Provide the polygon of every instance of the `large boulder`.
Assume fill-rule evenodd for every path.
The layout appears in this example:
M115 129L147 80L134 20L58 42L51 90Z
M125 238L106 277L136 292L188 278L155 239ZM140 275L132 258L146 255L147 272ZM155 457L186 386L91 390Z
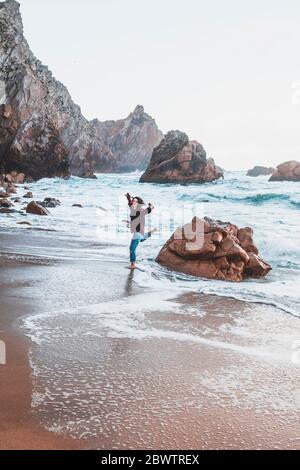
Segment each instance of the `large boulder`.
M202 145L196 141L189 141L187 134L177 130L175 131L169 131L162 140L158 146L154 148L150 162L148 167L140 180L142 182L165 183L201 183L214 181L224 176L222 169L216 166L213 159L206 157L206 153Z
M248 170L247 172L247 176L251 176L254 177L272 174L275 170L273 167L255 166L253 168Z
M156 261L169 269L200 277L230 281L241 281L249 277L257 278L265 276L272 269L270 265L261 259L258 253L258 250L253 240L253 230L249 227L241 228L229 222L216 221L206 217L202 219L194 217L191 222L177 229L171 237L165 244L157 256Z
M105 121L101 122L95 118L92 122L98 135L110 149L113 155L115 164L113 171L116 172L133 171L137 169L144 170L149 164L153 149L159 144L163 137L162 133L158 128L154 119L145 112L143 106L139 105L125 119ZM96 160L95 165L95 170L102 170L101 163Z
M277 168L273 173L270 178L269 181L300 181L300 162L291 160L283 163L277 166Z

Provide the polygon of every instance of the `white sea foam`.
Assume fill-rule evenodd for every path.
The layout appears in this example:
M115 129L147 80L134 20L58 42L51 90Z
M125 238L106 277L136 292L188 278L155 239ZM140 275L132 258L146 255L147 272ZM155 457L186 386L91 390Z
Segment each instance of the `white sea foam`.
M268 177L250 178L242 172L226 172L224 180L209 184L184 186L176 185L138 184L140 172L120 175L98 174L98 180L82 179L75 176L67 180L57 178L40 180L36 183L30 185L36 200L41 200L46 196L59 198L63 205L50 209L51 217L27 216L26 220L31 220L34 226L58 230L60 235L64 234L74 239L106 243L107 247L86 250L84 256L90 259L127 260L130 234L123 220L128 218L125 191L142 196L146 202L152 201L156 207L149 219L152 226L160 225L161 232L139 247L138 258L148 274L144 283L155 288L157 284L168 289L176 282L176 288L192 288L202 292L233 297L238 299L274 305L296 316L300 316L300 241L299 218L300 184L292 182L268 182ZM241 226L251 225L254 229L254 238L262 256L273 265L273 270L266 279L236 284L200 280L195 280L186 276L166 275L166 270L156 266L154 259L160 248L177 226L190 220L193 213L230 221ZM58 256L79 259L82 255L74 250L58 254L54 248L39 248L35 255L46 255L54 258ZM1 225L14 226L19 215L1 215ZM81 203L83 208L71 207L75 203ZM19 195L25 192L20 184ZM23 254L30 254L31 246ZM40 239L44 232L39 232Z
M212 339L202 335L202 330L191 331L188 324L185 329L184 323L164 323L161 327L157 327L152 321L152 312L156 316L160 313L171 312L173 316L187 315L188 317L205 315L199 308L193 305L187 306L171 300L173 291L166 291L162 293L156 292L154 296L152 292L130 297L89 305L84 307L45 312L28 316L24 321L24 326L32 341L39 345L59 344L59 342L68 339L87 341L89 337L116 338L131 338L137 340L154 339L164 339L198 344L213 348L227 350L241 354L275 362L291 364L291 344L292 338L289 334L288 343L282 349L282 342L280 351L276 351L269 347L251 347L233 343L222 338L223 330L220 339L216 338ZM66 323L72 324L72 328L66 331ZM177 291L177 295L184 294L185 290ZM298 338L296 331L294 341Z
M258 309L251 312L253 320L249 322L250 315L239 314L235 309L224 312L213 311L216 318L211 323L209 310L203 305L203 295L191 302L173 299L174 289L146 293L79 307L47 311L26 317L23 326L33 342L31 351L34 391L32 399L32 407L47 428L54 432L67 432L79 439L95 438L105 447L105 439L112 440L117 447L122 440L121 433L125 427L127 437L136 436L136 442L145 437L145 428L158 420L175 423L177 413L183 417L188 411L192 415L208 403L215 403L220 408L239 407L243 410L253 410L257 413L293 413L297 415L300 405L297 386L298 365L292 362L293 344L298 336L291 321L283 322L284 313L278 315L271 309L261 313ZM213 365L200 365L208 353ZM175 289L177 294L184 295L188 292ZM163 345L163 355L159 351L159 344ZM219 317L220 323L216 325L215 320ZM168 343L171 347L168 356ZM147 273L140 273L142 278Z

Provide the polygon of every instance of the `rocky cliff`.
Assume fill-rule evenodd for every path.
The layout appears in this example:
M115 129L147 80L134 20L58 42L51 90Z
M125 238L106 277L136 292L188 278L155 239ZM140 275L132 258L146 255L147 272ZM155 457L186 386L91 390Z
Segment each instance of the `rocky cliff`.
M21 171L35 179L45 176L63 176L68 175L70 171L75 174L83 176L92 172L94 160L101 161L104 168L111 168L111 152L97 136L94 127L82 116L80 108L72 100L66 87L54 78L50 70L34 57L23 34L23 27L18 3L12 0L0 3L0 98L1 102L0 119L0 150L1 166L7 171L14 170Z
M144 170L149 163L152 154L153 148L157 146L163 138L163 134L158 128L154 119L145 112L143 106L138 105L130 115L124 119L113 121L112 120L101 122L96 119L92 121L98 136L110 149L115 159L115 171L123 172L124 171L133 171L136 169ZM95 169L99 168L98 161Z
M196 141L190 141L187 135L179 130L168 132L158 146L154 148L150 162L148 167L139 181L144 182L166 183L170 182L177 183L202 183L216 180L224 176L221 168L217 166L212 158L207 158L206 153L202 145Z
M36 179L47 176L67 176L71 173L80 176L90 176L96 168L99 172L120 171L146 167L153 148L158 143L162 136L153 119L144 112L140 105L125 120L100 122L96 120L88 121L82 114L79 106L74 103L66 87L54 78L50 70L33 55L23 34L23 27L18 3L14 0L0 1L0 173L13 171L25 173L26 177Z

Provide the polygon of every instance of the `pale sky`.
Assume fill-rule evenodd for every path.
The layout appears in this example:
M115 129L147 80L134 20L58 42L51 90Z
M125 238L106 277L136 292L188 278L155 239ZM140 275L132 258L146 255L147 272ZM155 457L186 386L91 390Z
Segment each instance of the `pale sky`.
M289 159L300 160L300 91L300 29L300 0L83 0L20 0L25 35L34 54L52 70L54 76L66 85L74 100L88 119L97 118L101 120L116 119L127 116L137 104L142 104L147 112L154 117L159 127L164 133L172 129L180 129L203 144L209 156L215 157L216 163L227 169L240 168L246 169L256 164L272 166Z

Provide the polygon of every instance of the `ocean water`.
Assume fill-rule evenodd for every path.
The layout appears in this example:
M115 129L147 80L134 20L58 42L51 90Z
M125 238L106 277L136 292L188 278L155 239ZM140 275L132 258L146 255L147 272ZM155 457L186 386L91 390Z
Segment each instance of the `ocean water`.
M75 240L95 242L95 249L85 253L86 257L102 258L116 262L126 263L128 259L128 247L130 240L130 233L124 220L128 219L128 209L124 195L127 191L133 195L140 195L146 203L152 202L156 207L148 219L148 228L159 227L160 231L138 248L138 264L145 274L140 277L140 284L146 288L170 291L188 290L276 306L295 316L300 316L300 183L290 182L268 182L268 177L264 176L255 178L246 176L245 172L226 172L224 180L200 185L164 185L139 183L140 172L125 174L98 174L98 179L81 179L74 176L68 180L58 179L43 179L27 186L33 191L35 200L42 200L45 196L57 197L63 203L56 208L50 209L51 217L41 217L30 215L23 219L30 221L36 227L54 229ZM266 278L258 280L249 280L238 284L194 278L190 276L170 272L155 263L155 258L161 247L176 227L191 220L193 215L206 216L234 223L241 227L250 225L254 230L254 240L262 257L272 265L273 269ZM16 220L20 220L19 213L7 216L1 216L1 226L16 226ZM57 251L48 249L48 256L64 256ZM74 251L68 255L76 258L79 254ZM81 204L83 208L71 207L74 203ZM26 191L21 184L19 196ZM98 251L97 243L103 245Z

